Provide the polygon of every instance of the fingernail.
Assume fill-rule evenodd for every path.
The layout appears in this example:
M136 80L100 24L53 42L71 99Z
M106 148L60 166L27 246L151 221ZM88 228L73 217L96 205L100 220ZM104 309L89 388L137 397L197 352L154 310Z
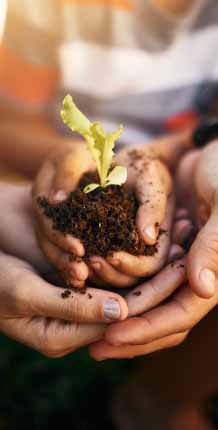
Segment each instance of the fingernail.
M204 285L205 290L208 294L213 295L215 291L216 276L215 275L212 271L206 268L204 269L202 269L200 273L200 279Z
M52 195L52 200L56 202L61 202L67 199L67 193L65 191L61 190L58 191Z
M101 267L101 264L98 262L93 262L92 264L91 262L91 267L96 271L100 271Z
M144 230L144 233L147 237L153 241L155 240L156 241L157 236L157 232L155 227L153 225L149 225L151 226L147 226Z
M109 299L104 305L104 315L106 319L114 320L118 320L120 318L121 312L120 305L118 301L114 299Z

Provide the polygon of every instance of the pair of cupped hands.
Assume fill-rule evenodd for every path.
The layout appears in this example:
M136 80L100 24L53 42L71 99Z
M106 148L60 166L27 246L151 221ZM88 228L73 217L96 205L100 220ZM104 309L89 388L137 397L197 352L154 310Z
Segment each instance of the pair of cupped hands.
M177 345L183 341L191 330L218 302L218 141L211 142L202 150L193 150L190 131L177 135L163 138L143 147L123 150L116 157L116 162L127 167L128 177L126 185L136 193L139 205L136 221L139 232L145 243L151 245L158 243L158 251L152 256L135 256L122 252L117 252L104 259L95 255L84 261L85 250L79 239L60 233L52 228L52 223L43 213L37 202L38 198L44 196L52 203L57 203L66 199L69 193L76 189L84 173L94 170L94 165L85 144L67 142L49 157L39 172L33 187L33 211L28 187L9 187L6 193L1 192L5 210L9 207L7 220L1 215L0 236L3 250L16 257L0 256L0 264L2 275L0 282L0 295L4 300L0 300L0 331L51 357L63 356L85 345L90 345L90 355L98 360L133 357ZM51 281L52 270L43 254L75 288L68 298L64 299L59 280ZM187 254L185 248L197 227L198 233ZM90 282L98 287L81 289ZM39 249L34 232L33 217L38 242L43 253ZM114 287L120 288L117 294ZM11 226L9 233L7 225Z

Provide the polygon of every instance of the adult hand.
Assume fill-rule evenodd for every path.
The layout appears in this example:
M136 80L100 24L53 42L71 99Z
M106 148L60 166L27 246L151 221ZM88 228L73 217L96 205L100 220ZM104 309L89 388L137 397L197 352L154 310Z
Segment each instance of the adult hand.
M87 288L82 294L77 290L67 290L69 295L62 288L49 284L38 275L32 266L22 260L0 253L0 331L10 337L46 355L56 357L63 356L83 346L101 338L105 329L105 324L115 320L125 318L127 314L127 307L125 302L118 294Z
M209 311L217 305L218 301L218 285L216 285L216 291L212 298L206 300L196 296L187 283L185 272L185 260L178 260L165 268L149 282L143 284L134 292L130 293L127 299L129 308L129 318L124 322L111 325L105 333L104 341L100 341L90 346L90 353L92 357L99 361L109 358L129 358L141 355L146 355L158 350L172 347L178 345L184 341L188 334L201 319L206 316ZM140 316L130 316L140 314Z
M187 335L187 330L182 330L182 334L176 331L169 335L161 335L164 319L167 321L169 309L169 319L172 323L171 329L173 330L175 320L177 313L173 314L175 309L171 311L171 305L167 308L161 308L161 304L164 300L172 295L178 288L186 283L187 277L185 267L185 250L181 245L187 240L187 236L190 235L192 225L185 209L179 209L176 213L172 237L175 243L171 245L169 256L171 263L155 276L148 281L140 285L129 293L126 298L128 304L129 312L126 326L115 324L105 332L105 339L98 342L90 347L90 355L97 360L102 360L108 358L127 358L139 355L150 353L156 350L169 347L181 342ZM156 331L156 336L151 330L151 339L133 346L128 339L135 334L138 337L141 322L147 321L147 336L149 337L150 312L157 310L155 318L152 315L152 326ZM122 329L126 330L125 334L121 335ZM158 310L161 311L158 317ZM121 340L119 336L124 336Z
M89 288L80 292L65 290L45 281L38 273L46 275L51 274L51 268L47 263L40 250L35 239L31 207L30 188L1 184L0 190L1 200L5 210L0 213L0 247L8 254L12 254L20 258L13 257L0 253L0 331L38 350L47 355L56 356L61 356L82 346L102 336L106 324L112 321L123 319L127 316L127 306L125 301L117 294L107 291L97 290Z
M199 228L199 232L190 250L188 257L188 264L187 268L189 281L193 291L201 297L205 298L209 298L215 293L218 280L218 185L218 141L216 140L207 145L202 151L195 151L190 153L185 156L180 164L177 175L177 185L180 196L180 200L186 201L186 206L191 210Z
M218 231L217 222L218 207L217 202L218 178L217 172L218 152L218 144L215 140L201 152L196 151L185 156L180 165L177 177L180 198L189 203L187 204L197 218L200 231L195 239L187 258L187 262L179 261L170 265L150 281L141 286L128 296L129 314L130 318L123 324L114 325L107 332L105 338L108 343L99 342L91 348L91 354L98 359L105 357L125 357L149 353L156 350L176 345L182 342L190 331L218 302L218 291L217 272L218 268L217 253L218 253L216 236ZM181 238L181 233L186 229L191 227L186 224L181 225L181 220L175 225L174 236L181 245L185 238ZM206 272L207 277L201 276L202 272ZM190 281L190 286L187 282L187 274ZM141 313L142 317L133 317ZM167 299L167 303L159 304ZM209 275L211 271L214 276ZM181 288L175 293L180 286Z

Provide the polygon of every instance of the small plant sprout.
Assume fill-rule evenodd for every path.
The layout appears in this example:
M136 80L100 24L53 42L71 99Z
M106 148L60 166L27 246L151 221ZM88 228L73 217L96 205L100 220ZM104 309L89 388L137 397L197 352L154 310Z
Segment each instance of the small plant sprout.
M120 186L126 182L127 176L127 168L120 166L116 166L111 171L111 166L114 154L113 150L115 145L115 141L121 136L123 128L120 126L117 131L110 133L106 133L100 123L95 122L91 123L77 107L73 101L72 96L68 95L63 99L63 108L61 111L61 117L63 121L71 130L80 134L86 141L96 166L99 177L99 183L93 183L86 186L83 192L88 193L100 187L105 188L110 185L118 185Z

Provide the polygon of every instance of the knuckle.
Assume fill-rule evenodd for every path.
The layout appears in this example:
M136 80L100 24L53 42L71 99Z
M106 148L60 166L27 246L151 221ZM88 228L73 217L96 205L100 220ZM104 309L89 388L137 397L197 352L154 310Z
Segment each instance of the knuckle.
M60 304L60 315L62 315L66 320L70 321L75 319L79 313L77 300L73 297L74 298L69 297L68 300L62 300Z

